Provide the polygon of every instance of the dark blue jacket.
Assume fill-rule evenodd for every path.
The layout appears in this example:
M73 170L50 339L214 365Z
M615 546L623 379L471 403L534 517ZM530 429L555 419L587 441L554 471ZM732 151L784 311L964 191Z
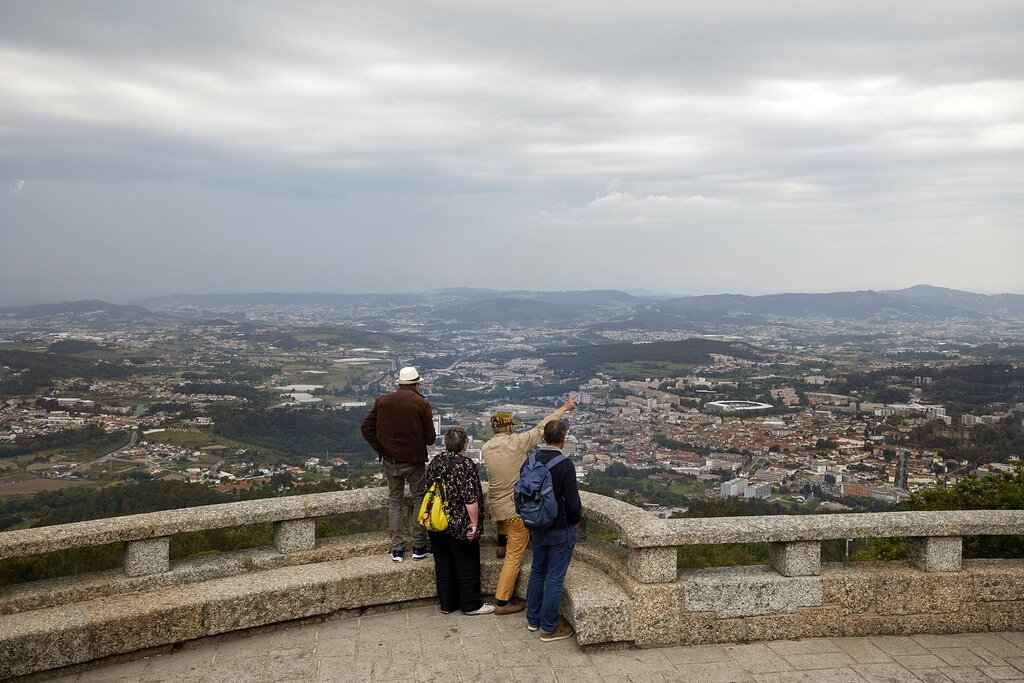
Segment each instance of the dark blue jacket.
M559 509L557 518L550 528L555 529L571 526L580 523L582 507L578 489L575 467L571 460L567 459L552 468L551 473L554 494L558 502ZM546 463L562 452L557 448L541 445L535 453L536 459L542 463Z

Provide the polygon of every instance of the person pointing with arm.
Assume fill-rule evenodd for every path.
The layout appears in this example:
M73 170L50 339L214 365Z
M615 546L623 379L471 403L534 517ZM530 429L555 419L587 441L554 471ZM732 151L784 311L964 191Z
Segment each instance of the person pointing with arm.
M520 571L520 565L529 541L529 533L516 513L513 492L520 470L530 451L543 440L545 424L558 420L578 405L578 397L571 396L564 404L531 429L517 433L513 430L516 422L512 414L507 412L496 412L490 419L494 435L483 446L482 455L487 467L489 490L487 498L488 512L496 522L499 539L498 556L504 559L495 594L497 606L495 615L515 614L525 609L525 603L512 597Z

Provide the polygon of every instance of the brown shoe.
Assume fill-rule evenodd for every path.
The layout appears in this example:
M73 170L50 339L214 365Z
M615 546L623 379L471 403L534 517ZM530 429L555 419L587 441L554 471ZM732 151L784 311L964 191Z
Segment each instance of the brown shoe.
M496 557L500 559L504 558L506 555L506 547L500 545L496 547Z
M544 642L550 642L569 638L574 635L574 629L564 622L560 622L557 626L555 631L552 632L540 631L540 640Z
M519 613L525 609L525 602L512 598L504 605L497 605L495 609L495 615L505 615Z

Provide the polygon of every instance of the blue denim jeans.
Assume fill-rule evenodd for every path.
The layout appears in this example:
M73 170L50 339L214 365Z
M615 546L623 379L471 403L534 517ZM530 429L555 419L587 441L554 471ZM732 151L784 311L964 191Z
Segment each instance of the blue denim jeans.
M531 624L539 624L542 631L551 633L556 629L565 576L570 563L577 538L577 530L572 527L539 531L531 531L532 557L531 571L527 592L527 621Z

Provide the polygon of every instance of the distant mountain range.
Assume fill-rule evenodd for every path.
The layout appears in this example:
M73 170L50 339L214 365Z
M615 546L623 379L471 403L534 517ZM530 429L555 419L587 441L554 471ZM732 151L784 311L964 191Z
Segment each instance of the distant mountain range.
M536 324L548 322L575 322L589 317L601 319L616 312L621 313L635 309L640 300L633 296L617 290L591 290L587 291L539 292L521 291L499 292L484 290L474 290L461 292L449 291L448 295L470 298L467 302L440 306L434 309L433 316L438 319L466 323L481 323L504 322L524 324Z
M473 288L448 288L417 294L404 293L390 294L272 293L214 294L174 294L137 300L130 303L154 309L187 307L210 308L253 305L274 306L290 306L313 305L343 308L361 304L372 304L445 306L503 299L538 301L557 304L604 306L638 302L639 298L617 290L551 291L512 290L508 291Z
M973 310L992 314L1007 313L1024 314L1024 295L1018 294L1008 294L986 295L957 290L926 285L918 285L906 289L889 291L882 293L901 298L908 301L913 301L960 310Z
M724 294L663 298L639 297L618 290L540 291L457 288L407 294L254 293L248 294L176 294L140 300L124 306L94 299L32 306L0 307L0 314L35 319L76 317L101 325L179 315L216 317L221 311L256 306L283 308L315 306L338 309L380 309L383 316L392 307L430 320L472 324L503 322L526 324L590 321L596 330L635 328L657 330L684 329L688 326L719 322L755 325L778 319L813 316L839 320L898 319L910 322L962 317L982 321L990 317L1024 319L1024 295L1012 294L987 295L924 285L899 290L820 293L792 293L755 296ZM241 318L243 310L222 314Z
M433 315L437 319L469 323L493 323L506 322L524 324L535 324L545 322L574 322L582 318L582 307L520 298L503 297L483 300L435 309Z
M182 308L186 307L214 309L224 307L247 306L275 306L279 307L302 306L319 306L345 308L353 305L381 303L404 305L417 305L423 303L425 296L418 294L346 294L322 293L284 293L267 292L261 293L217 294L173 294L137 300L130 303L153 309Z
M26 318L39 318L57 316L88 316L101 317L112 320L130 320L142 317L154 317L153 311L139 305L121 305L93 299L37 305L5 307L0 307L0 315L8 314Z
M709 321L738 316L770 316L777 317L822 316L840 319L864 319L882 315L902 316L909 319L959 317L977 318L993 315L1024 316L1024 295L985 295L925 285L918 285L907 289L884 291L863 291L811 294L793 293L757 296L722 294L669 299L651 305L652 309L661 313L695 321Z

